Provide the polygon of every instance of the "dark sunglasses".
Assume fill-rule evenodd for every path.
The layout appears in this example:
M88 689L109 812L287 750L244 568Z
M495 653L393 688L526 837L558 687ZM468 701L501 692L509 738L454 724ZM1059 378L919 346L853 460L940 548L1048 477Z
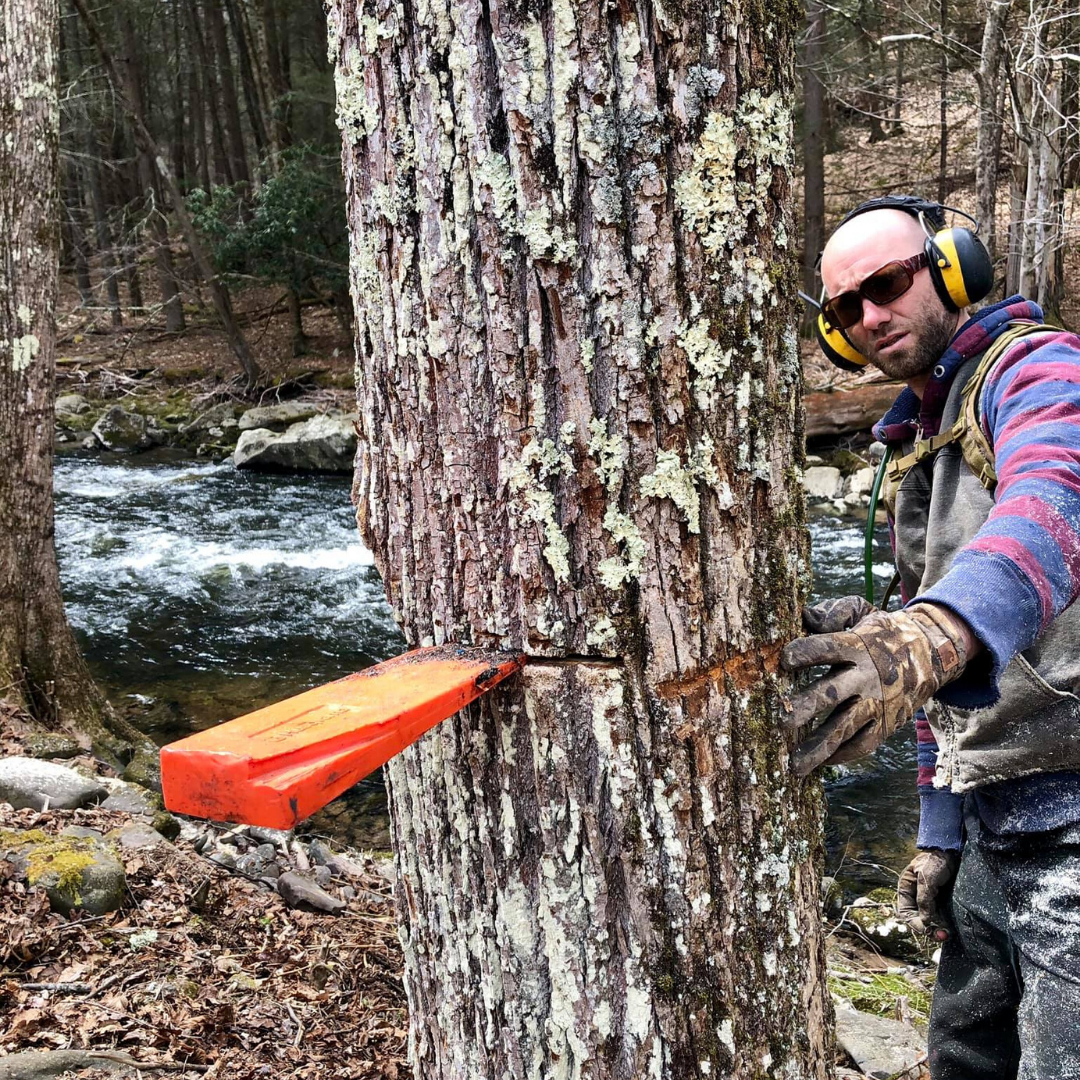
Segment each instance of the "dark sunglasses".
M908 259L889 262L867 277L856 290L847 291L825 301L821 308L823 317L830 330L845 329L855 325L862 319L863 311L862 299L866 298L876 305L884 305L896 300L912 287L915 275L922 269L928 266L928 258L924 251Z

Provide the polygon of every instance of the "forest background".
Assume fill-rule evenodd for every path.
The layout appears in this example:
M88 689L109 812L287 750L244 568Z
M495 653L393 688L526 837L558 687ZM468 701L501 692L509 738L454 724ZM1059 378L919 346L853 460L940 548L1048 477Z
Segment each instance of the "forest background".
M152 366L166 380L227 373L250 337L256 342L249 378L264 367L278 379L317 367L347 372L351 352L348 255L333 72L325 51L325 12L314 0L294 4L268 0L177 0L169 5L127 0L100 6L95 15L127 94L124 102L70 3L62 5L61 71L64 299L61 304L60 371L81 361L123 360L128 368ZM975 215L995 260L996 286L987 303L1018 291L1039 302L1052 319L1076 326L1076 189L1080 158L1077 12L1052 0L919 0L913 3L870 0L833 4L810 0L799 48L803 94L796 113L800 239L806 292L820 291L813 264L831 225L856 202L887 191L908 191L943 201ZM168 164L201 244L243 314L222 333L171 198L124 114L136 111ZM830 383L833 377L806 348L811 387Z

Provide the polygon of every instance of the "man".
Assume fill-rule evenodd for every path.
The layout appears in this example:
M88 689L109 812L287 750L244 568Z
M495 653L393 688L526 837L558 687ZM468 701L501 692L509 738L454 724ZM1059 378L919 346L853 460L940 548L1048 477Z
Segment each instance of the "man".
M809 636L787 645L782 662L790 672L830 664L829 673L792 698L790 727L804 735L793 761L797 773L869 754L904 720L926 706L917 723L920 754L920 853L901 878L901 911L917 931L933 931L943 945L930 1025L930 1067L933 1080L1080 1077L1080 697L1080 605L1070 607L1080 590L1080 338L1047 328L1018 338L996 359L978 390L974 422L992 468L977 475L966 442L924 442L925 457L908 457L888 499L905 608L885 615L853 599L807 611ZM844 324L845 341L883 372L908 384L875 433L902 457L920 440L949 431L964 407L964 388L997 338L1043 319L1039 307L1017 296L969 316L948 302L921 252L938 255L928 237L945 225L941 207L898 196L859 207L831 236L820 262L829 315Z

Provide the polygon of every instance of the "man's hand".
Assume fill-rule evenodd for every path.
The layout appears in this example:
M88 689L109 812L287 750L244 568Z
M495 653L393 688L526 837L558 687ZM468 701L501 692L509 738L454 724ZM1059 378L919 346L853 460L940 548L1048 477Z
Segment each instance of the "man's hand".
M943 905L957 873L960 861L960 852L951 850L929 849L922 851L912 860L901 874L898 885L897 915L914 933L927 934L933 931L937 941L944 941L950 935Z
M940 606L921 603L893 613L873 611L849 630L806 637L790 642L781 652L780 665L790 673L821 665L832 665L828 673L791 698L786 728L802 734L817 717L824 721L804 739L793 757L794 772L803 777L820 765L841 763L868 755L947 682L959 676L965 667L970 632L962 621Z
M835 599L826 600L802 608L802 618L803 628L811 634L837 633L851 628L872 612L878 610L861 596L850 595Z

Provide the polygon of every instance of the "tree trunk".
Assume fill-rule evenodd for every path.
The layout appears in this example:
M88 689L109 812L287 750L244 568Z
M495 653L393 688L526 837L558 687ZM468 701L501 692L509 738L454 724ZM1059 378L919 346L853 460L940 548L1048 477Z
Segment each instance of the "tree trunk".
M583 0L556 0L552 7L450 0L412 7L335 0L329 12L350 220L360 440L355 488L358 520L410 645L448 641L524 649L531 659L522 676L434 730L388 766L412 1059L417 1077L492 1080L526 1078L827 1077L832 1067L819 904L820 789L793 780L781 730L777 649L796 631L806 564L799 467L802 420L793 292L799 274L789 236L794 16L791 8L700 7L607 7Z
M999 174L1002 128L1002 117L999 107L1002 63L1005 39L1005 28L1013 0L989 0L978 71L978 114L976 164L976 181L977 217L982 226L984 241L992 258L995 254L996 242L996 192Z
M895 88L893 107L893 122L891 134L895 136L903 133L902 113L903 101L904 69L905 53L904 42L898 42L896 47L894 80Z
M289 286L286 293L291 327L291 353L294 358L307 355L309 340L304 330L302 314L302 307L300 295L296 288Z
M807 4L805 50L802 78L804 98L803 131L804 200L803 213L803 290L813 297L819 290L817 275L817 260L824 246L825 236L824 107L825 90L819 73L824 59L825 13L821 4L812 0ZM816 310L808 309L803 320L804 330L809 333L816 320Z
M95 244L101 266L112 326L121 326L123 321L120 302L118 270L113 243L112 231L110 225L101 181L100 164L100 152L93 129L92 120L88 115L86 135L87 159L86 167L94 219Z
M215 63L209 52L202 30L202 18L199 11L198 0L189 0L188 6L189 22L198 57L201 74L201 95L209 122L209 131L214 161L214 183L231 185L240 179L233 175L231 160L227 150L219 110L221 102L221 92L219 88ZM219 0L209 0L210 5ZM205 190L209 191L209 186L205 186Z
M65 159L62 167L63 181L63 204L61 210L67 244L70 250L74 267L77 287L80 295L81 306L86 307L93 302L93 287L90 272L86 241L82 223L83 201L77 175L70 161Z
M54 544L52 453L55 358L55 306L58 286L59 210L57 55L59 14L56 0L25 0L3 4L0 28L0 114L9 120L0 144L0 459L5 465L0 471L0 683L3 693L48 726L63 726L84 743L106 754L118 748L115 736L142 744L146 740L112 715L83 662L65 614Z
M222 0L208 0L204 7L209 27L216 69L220 77L221 96L216 99L216 107L223 112L231 171L234 182L248 183L250 179L247 157L247 151L243 136L236 83L222 9Z
M161 189L151 157L144 148L137 151L137 174L139 198L145 205L145 210L154 244L154 255L162 307L165 314L167 331L177 333L185 329L182 301L174 269ZM147 111L142 90L142 75L134 26L128 11L121 7L119 16L126 58L123 70L126 91L134 109L140 115L146 115Z
M262 374L234 317L228 292L218 279L199 239L175 179L142 116L126 93L123 80L98 24L88 9L85 0L72 0L100 54L112 86L130 123L137 147L150 157L167 189L182 231L199 272L208 285L215 309L230 345L239 362L249 389L260 381Z
M256 82L244 23L236 0L227 0L229 20L236 46L246 109L257 152L260 164L267 153L268 141L263 115L263 107Z
M276 0L258 0L266 46L265 51L268 83L270 87L275 149L279 152L291 144L291 106L287 73L283 65L279 18Z
M948 198L948 140L949 134L947 109L948 103L948 85L949 63L948 51L944 46L948 29L948 11L947 0L939 0L939 21L940 33L943 46L940 50L939 63L939 159L937 201L943 204Z

